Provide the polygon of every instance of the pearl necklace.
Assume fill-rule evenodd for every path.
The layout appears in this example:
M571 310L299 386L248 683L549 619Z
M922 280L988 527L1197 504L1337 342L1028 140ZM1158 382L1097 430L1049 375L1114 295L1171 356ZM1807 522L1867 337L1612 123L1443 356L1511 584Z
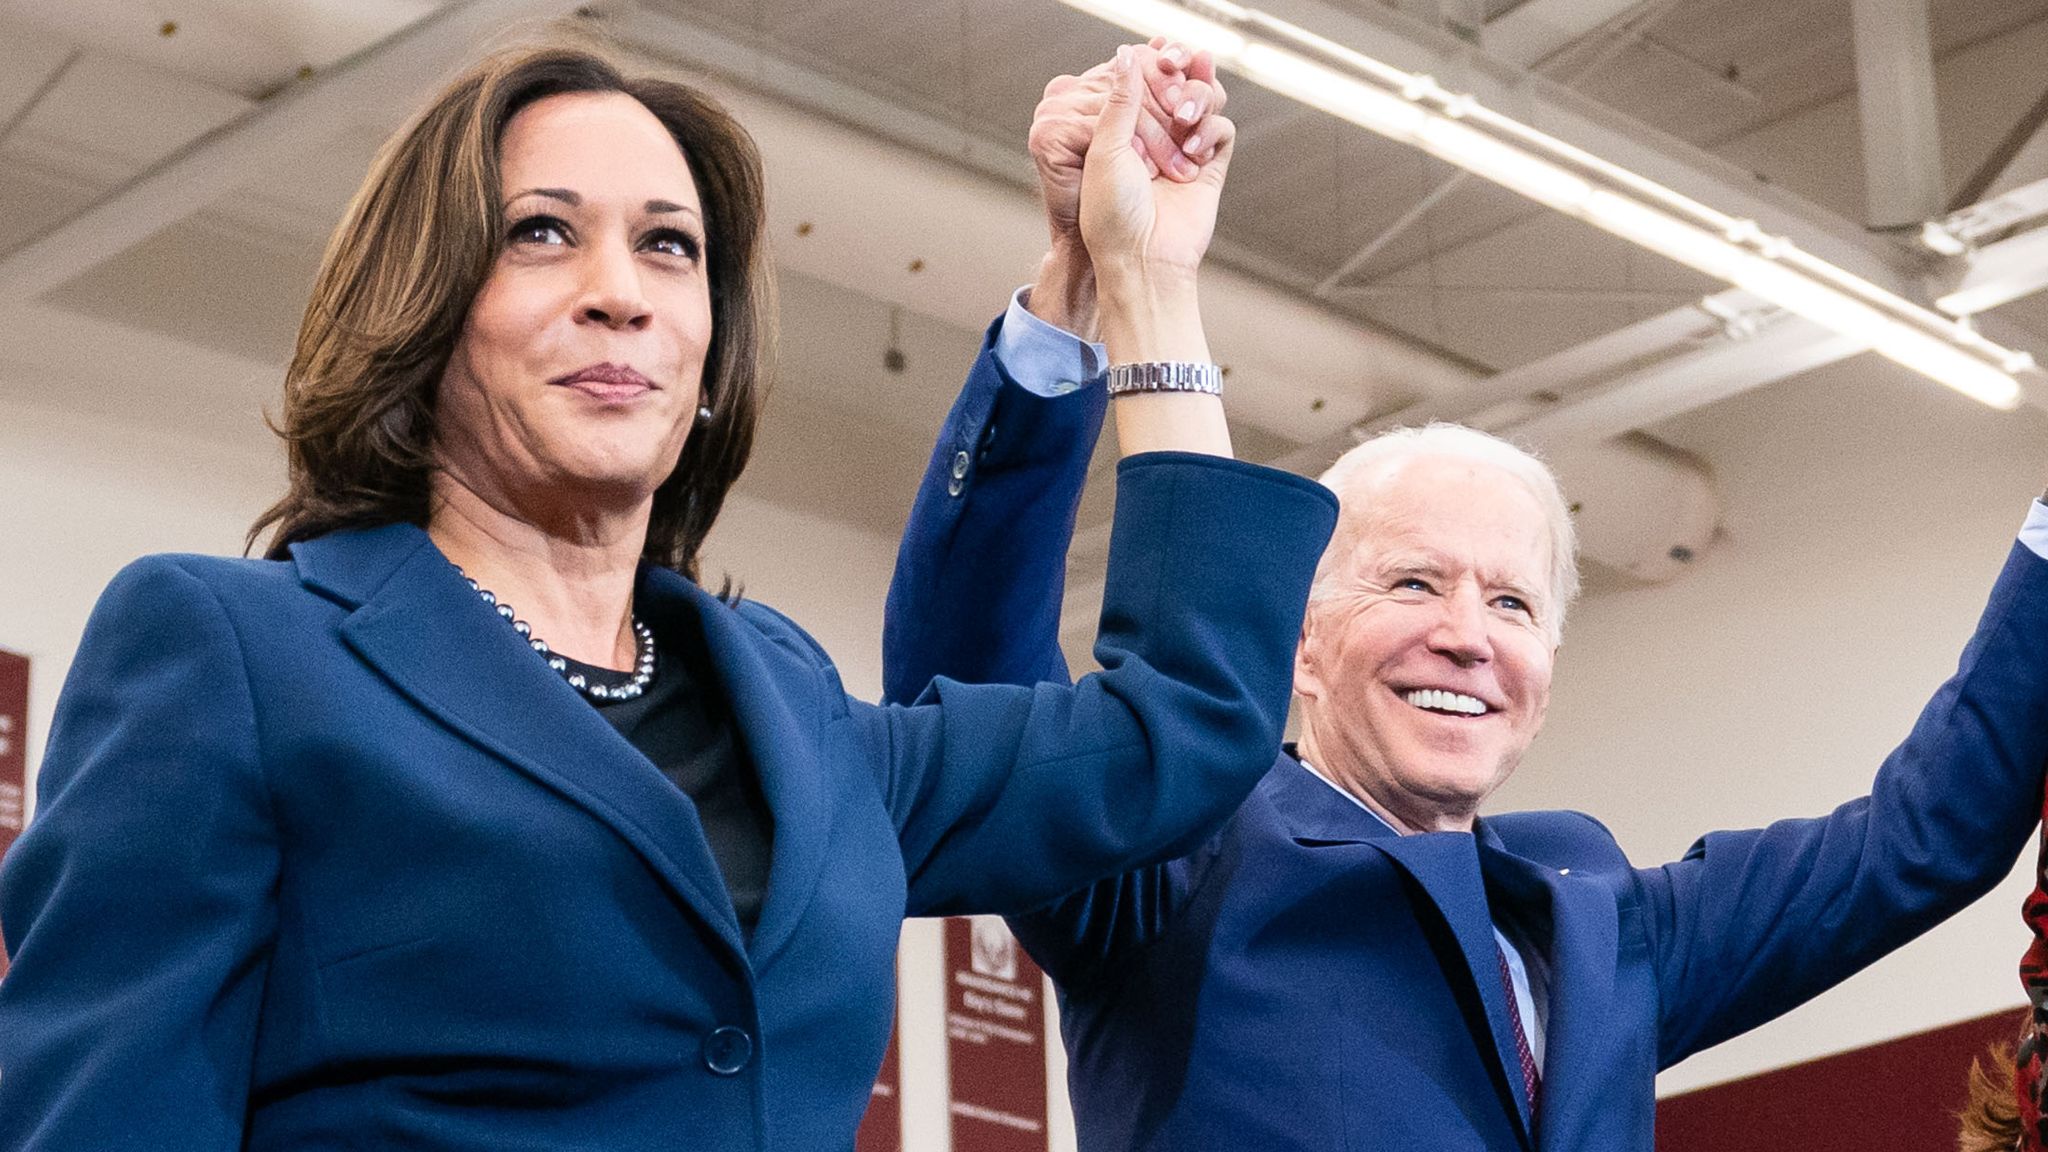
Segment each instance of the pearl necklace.
M598 701L623 701L640 697L656 672L656 651L653 633L636 615L630 619L636 638L638 650L634 675L630 681L614 686L590 682L582 673L571 671L565 658L552 652L544 640L533 636L530 625L517 617L514 609L467 575L459 565L453 565L456 571L498 616L510 623L516 633L578 692Z

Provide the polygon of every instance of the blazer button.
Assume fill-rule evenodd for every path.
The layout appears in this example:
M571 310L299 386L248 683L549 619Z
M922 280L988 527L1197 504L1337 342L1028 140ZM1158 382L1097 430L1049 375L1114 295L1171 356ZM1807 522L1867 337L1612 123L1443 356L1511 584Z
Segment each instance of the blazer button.
M726 1025L716 1028L706 1036L702 1046L702 1059L708 1070L719 1076L733 1076L743 1070L751 1059L753 1043L749 1033L737 1026Z

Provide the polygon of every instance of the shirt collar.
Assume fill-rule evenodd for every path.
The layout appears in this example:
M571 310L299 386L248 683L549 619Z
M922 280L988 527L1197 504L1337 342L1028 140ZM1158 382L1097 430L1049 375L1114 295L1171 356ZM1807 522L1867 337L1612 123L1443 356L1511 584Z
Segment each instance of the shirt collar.
M1296 750L1290 749L1293 753L1293 758L1312 775L1369 815L1375 820L1390 831L1400 834L1383 816L1346 789L1339 786Z

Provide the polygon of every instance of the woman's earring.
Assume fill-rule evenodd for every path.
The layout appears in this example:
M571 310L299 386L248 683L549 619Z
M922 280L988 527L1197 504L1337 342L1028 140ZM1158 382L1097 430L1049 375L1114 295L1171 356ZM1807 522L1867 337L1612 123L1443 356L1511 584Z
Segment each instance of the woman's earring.
M713 420L713 411L707 406L700 406L697 411L696 418L696 423L700 426L708 425Z

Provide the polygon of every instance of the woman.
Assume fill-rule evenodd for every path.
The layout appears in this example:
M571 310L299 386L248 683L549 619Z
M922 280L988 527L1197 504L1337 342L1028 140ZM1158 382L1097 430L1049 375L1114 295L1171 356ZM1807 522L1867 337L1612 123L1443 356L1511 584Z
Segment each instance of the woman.
M1327 492L1288 475L1183 451L1125 461L1098 674L1069 689L936 685L919 707L881 709L848 700L822 651L780 614L696 587L697 551L748 451L767 319L759 165L744 133L711 102L679 84L623 76L581 51L527 50L493 58L453 84L382 154L328 250L286 384L291 489L259 524L275 537L266 561L155 556L127 569L102 598L74 664L44 759L39 810L0 879L12 971L0 990L0 1148L812 1149L849 1146L888 1035L900 917L1020 909L1184 846L1228 813L1271 759L1305 587L1335 511ZM1196 182L1152 181L1131 149L1134 73L1126 60L1082 197L1113 358L1206 361L1192 290L1228 151L1226 121L1201 126L1220 153ZM1228 451L1214 396L1159 394L1125 400L1125 434L1146 447Z
M2043 831L2036 886L2023 903L2022 914L2033 936L2018 968L2030 1008L2016 1043L1995 1043L1987 1053L1973 1060L1967 1077L1967 1098L1959 1116L1959 1152L2039 1152L2048 1145L2048 831Z

